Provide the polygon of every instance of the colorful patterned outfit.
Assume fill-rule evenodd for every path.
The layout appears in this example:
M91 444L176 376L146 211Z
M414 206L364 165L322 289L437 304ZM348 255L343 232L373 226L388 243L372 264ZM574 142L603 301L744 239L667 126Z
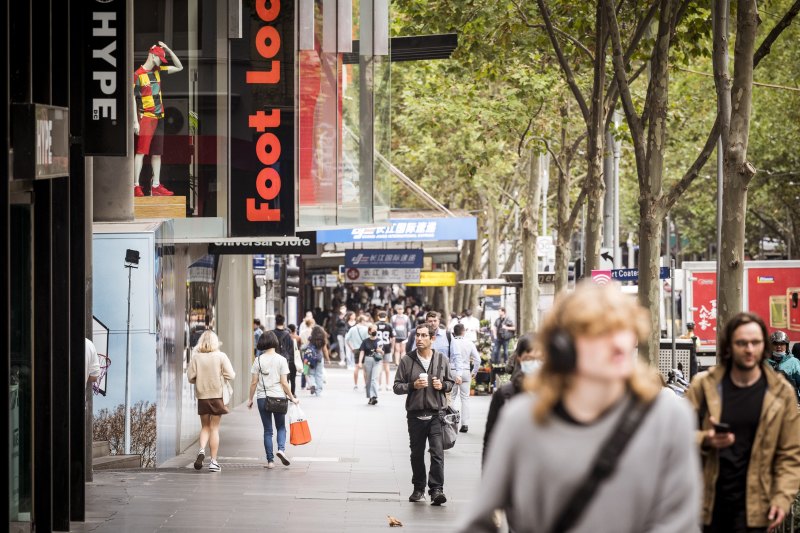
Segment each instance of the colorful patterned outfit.
M169 68L163 65L147 71L142 65L134 73L134 90L139 118L140 133L135 140L136 154L162 155L163 151L163 141L164 129L163 124L164 112L161 89L160 71L165 71Z

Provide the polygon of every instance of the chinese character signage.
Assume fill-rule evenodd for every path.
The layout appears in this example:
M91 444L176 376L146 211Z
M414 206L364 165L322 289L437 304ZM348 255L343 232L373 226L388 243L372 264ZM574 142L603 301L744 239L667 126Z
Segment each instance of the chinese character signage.
M423 241L460 240L477 240L477 222L475 217L454 217L452 218L415 219L392 219L384 226L350 229L317 231L319 243L381 242L392 241L402 242Z
M295 231L295 31L294 0L273 0L269 2L258 1L247 5L252 7L242 14L242 38L230 40L230 164L228 198L228 232L231 237L293 235Z
M345 274L345 283L397 283L407 284L420 281L420 269L398 268L347 268Z
M91 3L91 7L86 9L88 19L84 25L87 45L84 53L86 67L84 116L79 118L83 121L85 155L127 156L127 140L129 135L127 95L131 90L126 58L126 0L99 0Z
M424 254L422 250L345 250L345 267L350 268L408 268L421 269L423 266L423 260Z
M696 272L692 274L692 303L694 308L693 315L695 326L695 333L703 345L716 345L717 315L716 272Z

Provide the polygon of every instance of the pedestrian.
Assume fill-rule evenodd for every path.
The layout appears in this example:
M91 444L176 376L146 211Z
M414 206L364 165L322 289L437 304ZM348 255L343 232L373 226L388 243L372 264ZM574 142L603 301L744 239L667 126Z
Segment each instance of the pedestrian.
M411 319L405 311L401 303L395 306L395 313L392 317L390 323L395 332L395 342L393 352L390 358L392 363L396 365L399 364L400 359L405 352L408 339L409 332L411 325Z
M290 372L287 359L276 351L282 348L280 342L273 330L263 334L259 340L258 348L262 353L256 358L251 367L251 381L249 393L248 409L252 409L254 394L257 398L257 404L264 431L263 436L267 463L265 467L269 469L274 468L274 458L277 457L285 466L289 466L290 462L285 452L286 434L286 426L285 421L287 401L299 404L298 400L292 391L287 378ZM273 440L273 420L277 439L278 452L274 452Z
M311 330L306 351L304 357L308 354L313 358L313 363L308 364L310 368L309 373L310 391L313 396L321 397L324 386L325 380L324 374L325 363L330 363L330 359L328 339L328 335L321 326L315 325Z
M480 322L477 317L472 316L472 309L465 309L463 312L463 317L461 321L465 328L464 337L477 345L478 339L478 334L480 330Z
M510 380L499 387L492 395L487 418L483 440L482 463L485 463L487 447L501 410L512 398L523 391L525 378L534 374L541 365L541 352L535 348L532 335L525 334L518 339L512 358L514 362Z
M770 340L772 347L772 351L768 360L770 366L777 372L783 375L791 384L795 390L796 394L800 394L800 361L789 353L789 339L786 333L782 331L776 331L770 336Z
M216 334L210 330L206 330L200 337L193 351L187 373L189 383L194 384L201 424L200 439L200 448L194 466L198 471L202 468L205 457L205 449L206 443L210 445L211 460L208 469L213 472L218 472L222 469L217 461L217 454L219 446L219 429L222 415L227 414L228 409L223 400L223 389L226 385L225 381L231 381L236 377L228 356L219 350L221 344Z
M447 324L446 329L446 330L452 334L455 325L461 322L461 317L455 312L451 312L450 314L450 318Z
M256 318L253 322L254 342L253 346L254 348L254 352L257 356L257 348L258 340L261 334L263 334L264 330L261 325L260 319Z
M272 330L278 341L278 345L277 352L286 359L289 371L287 381L289 382L292 394L295 394L297 369L294 354L295 356L296 345L291 333L286 329L284 316L280 314L275 316L276 329Z
M301 337L305 339L310 332L310 330L316 323L312 311L307 311L304 317L299 326L298 333Z
M382 310L377 313L378 320L375 325L377 332L377 339L382 351L385 355L382 359L382 364L383 372L379 381L384 382L384 390L389 390L390 377L392 358L395 347L395 339L396 335L394 329L387 321L388 315L386 311Z
M343 340L343 344L345 352L345 360L347 369L352 370L356 366L355 361L355 354L347 341L347 335L352 328L356 326L357 322L355 313L351 311L348 311L345 316L345 321L346 331Z
M307 379L305 370L302 363L302 349L303 351L302 341L301 337L297 334L298 329L295 324L289 324L288 329L293 340L298 350L301 354L300 360L300 364L298 367L297 358L295 358L296 362L295 365L300 374L301 380L301 390L305 390L307 385Z
M366 395L369 405L376 405L378 402L378 380L381 370L381 361L384 356L384 350L378 338L378 333L376 325L370 325L368 328L368 338L363 341L358 351L359 352L358 367L364 369L365 387Z
M492 329L492 335L494 342L492 357L493 364L505 363L508 358L508 347L509 341L513 338L514 332L516 328L513 321L506 314L506 309L502 306L499 310L499 316L494 322ZM503 352L501 361L500 350Z
M749 313L738 313L725 325L720 344L720 364L694 377L686 396L696 410L700 424L697 440L701 445L704 484L703 515L704 532L762 532L776 528L783 522L800 487L800 425L795 392L788 382L764 364L770 352L767 328L760 316Z
M337 342L337 348L339 360L339 366L346 366L347 352L345 341L345 337L348 329L347 320L347 309L344 305L339 308L339 314L335 323L335 331Z
M395 394L407 396L405 404L410 442L413 492L409 497L410 502L423 501L426 481L432 505L439 506L448 501L443 491L444 483L444 454L442 436L442 416L447 403L446 395L453 391L454 381L446 355L433 348L432 337L434 330L427 322L417 328L415 336L416 349L403 357L397 370L393 387ZM427 477L424 456L427 442L431 458L430 470Z
M453 404L460 395L460 421L461 425L460 432L468 433L470 391L472 380L478 372L481 360L475 344L464 336L465 326L462 322L454 326L452 343L458 348L453 352L458 353L460 371L456 371L453 365L451 370L456 382L451 397Z
M686 322L686 328L688 330L677 338L684 339L691 339L695 347L695 351L699 351L701 347L701 343L700 339L696 336L695 331L695 326L694 322Z
M435 311L428 311L426 314L426 323L429 327L431 334L431 340L433 349L444 353L450 362L454 375L460 375L462 369L461 356L458 346L452 342L452 333L440 326L440 319L441 315Z
M95 346L92 341L85 337L85 384L97 382L100 378L101 374L99 359Z
M360 314L355 326L350 328L345 338L345 341L349 349L354 353L358 352L363 341L368 338L368 320L366 315ZM354 385L353 390L358 391L358 377L361 372L361 366L355 364L354 375L353 373ZM369 377L365 375L365 386L369 389Z
M688 405L659 394L661 389L659 375L645 363L637 363L636 345L646 340L649 330L649 314L616 286L582 283L573 292L560 297L548 314L536 338L543 350L544 364L532 379L531 394L519 394L504 407L489 442L482 485L459 532L495 532L494 511L504 509L511 530L517 533L552 531L589 532L600 531L636 533L646 531L681 532L696 531L700 496L699 457L690 452L694 438L694 416Z

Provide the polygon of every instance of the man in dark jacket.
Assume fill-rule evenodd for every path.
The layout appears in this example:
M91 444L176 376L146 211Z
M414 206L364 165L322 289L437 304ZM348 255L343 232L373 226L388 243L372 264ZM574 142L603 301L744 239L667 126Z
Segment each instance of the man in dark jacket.
M396 372L393 390L398 395L407 395L406 404L408 430L410 439L413 492L409 498L410 502L418 502L424 498L424 492L427 481L432 505L439 506L447 501L443 491L444 477L444 458L442 436L442 423L440 415L447 405L446 395L453 389L454 379L451 374L449 361L445 355L432 349L431 329L426 323L416 327L415 338L417 349L403 357ZM427 440L432 460L427 480L424 457Z

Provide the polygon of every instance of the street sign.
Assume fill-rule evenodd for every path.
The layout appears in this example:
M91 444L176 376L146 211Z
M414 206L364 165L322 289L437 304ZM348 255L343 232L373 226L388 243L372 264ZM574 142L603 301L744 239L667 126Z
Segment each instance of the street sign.
M456 272L421 272L419 282L407 283L408 286L440 287L449 286L456 286Z
M420 281L420 270L407 268L349 268L346 270L345 283L396 283L409 284Z
M638 269L608 269L604 270L592 270L592 280L596 283L602 285L606 284L613 279L617 281L638 281ZM670 279L670 267L660 267L659 275L659 279Z
M369 250L363 249L345 251L345 267L350 268L404 268L421 269L423 266L423 260L424 252L420 249L373 249Z

